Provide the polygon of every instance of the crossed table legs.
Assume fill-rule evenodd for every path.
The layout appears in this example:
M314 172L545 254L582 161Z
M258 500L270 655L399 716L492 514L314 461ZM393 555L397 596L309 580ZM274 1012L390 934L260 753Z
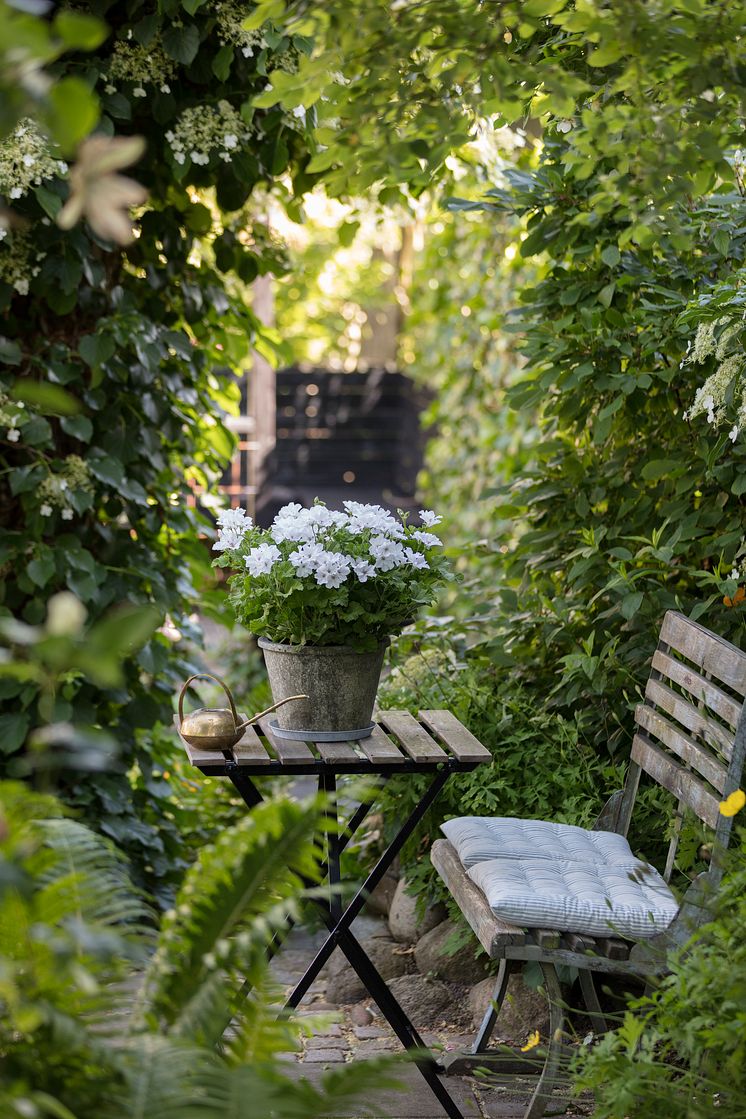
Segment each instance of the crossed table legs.
M319 774L319 791L325 794L328 800L326 833L327 851L326 871L329 885L329 901L314 899L319 906L329 934L288 999L286 1009L297 1007L334 950L339 947L405 1048L409 1050L426 1050L415 1028L351 930L352 923L362 910L367 898L380 882L396 856L442 789L453 771L447 763L436 771L428 788L348 905L343 909L340 887L340 855L363 822L373 803L373 797L360 804L343 828L339 829L336 799L336 775L330 771ZM461 1112L441 1081L438 1066L429 1054L415 1056L417 1067L450 1119L464 1119ZM263 798L250 778L237 767L228 769L228 776L249 808L256 806ZM278 950L281 942L277 937L270 948L271 955Z

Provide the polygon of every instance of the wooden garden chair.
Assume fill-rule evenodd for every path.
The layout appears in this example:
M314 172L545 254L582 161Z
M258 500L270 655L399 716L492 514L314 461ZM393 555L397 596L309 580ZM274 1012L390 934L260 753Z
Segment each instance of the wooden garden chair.
M740 786L746 748L746 653L675 611L666 613L644 698L635 711L636 728L625 786L611 797L590 831L544 822L472 817L449 821L442 827L448 838L434 842L431 859L489 957L500 961L494 997L469 1054L450 1054L443 1066L452 1073L490 1065L487 1046L505 996L510 974L529 960L539 963L550 1008L549 1038L544 1063L524 1119L543 1116L560 1068L565 1018L557 965L578 968L581 991L596 1033L606 1028L593 976L635 976L647 981L665 972L668 951L685 943L695 929L710 917L712 898L722 876L722 855L729 841L732 820L719 812L719 801ZM626 839L642 773L673 794L678 802L663 876L633 856ZM676 855L683 814L687 808L715 833L710 868L696 877L678 905L668 886ZM499 1051L491 1051L496 1065L500 1065Z

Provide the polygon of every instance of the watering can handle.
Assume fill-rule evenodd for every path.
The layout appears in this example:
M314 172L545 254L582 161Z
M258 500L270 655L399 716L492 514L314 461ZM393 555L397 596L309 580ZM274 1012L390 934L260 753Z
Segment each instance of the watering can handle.
M238 730L239 724L238 717L233 698L229 688L221 678L211 673L198 673L189 677L182 687L179 697L178 706L179 726L181 726L183 719L183 704L184 696L192 681L199 679L210 679L217 683L222 687L226 694L228 699L234 723L234 727Z

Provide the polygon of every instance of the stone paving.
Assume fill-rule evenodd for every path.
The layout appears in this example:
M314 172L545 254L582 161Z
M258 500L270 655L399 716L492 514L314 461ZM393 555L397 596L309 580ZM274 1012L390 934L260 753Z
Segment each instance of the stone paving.
M328 965L311 988L299 1011L304 1017L322 1016L320 1023L305 1040L302 1053L285 1055L285 1060L296 1076L318 1084L324 1071L345 1062L365 1060L400 1051L402 1047L370 998L355 1004L337 1006L326 1000ZM364 1105L352 1105L332 1113L327 1119L357 1119L363 1116L385 1119L444 1119L444 1112L415 1067L405 1063L393 1074L401 1087L382 1089L372 1100L367 1092ZM506 1078L504 1083L486 1083L470 1077L449 1077L445 1081L449 1091L460 1107L465 1119L522 1119L532 1090L531 1079ZM281 953L273 959L272 970L275 979L289 991L294 981L300 977L325 933L294 929ZM423 1041L435 1051L465 1048L474 1036L466 1032L467 1023L454 1006L454 1013L420 1030ZM587 1116L590 1108L575 1101L572 1105L558 1093L557 1105L549 1109L548 1115ZM380 919L366 916L357 919L353 927L359 939L364 939L382 924Z

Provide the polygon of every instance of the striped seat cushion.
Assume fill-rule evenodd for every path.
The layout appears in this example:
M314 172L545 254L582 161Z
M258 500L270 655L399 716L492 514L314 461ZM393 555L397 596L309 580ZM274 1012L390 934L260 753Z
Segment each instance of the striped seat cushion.
M467 870L480 862L497 858L559 858L567 861L620 863L633 861L634 857L626 838L613 832L593 831L570 825L542 821L503 817L484 817L468 816L449 820L442 825L442 830L456 851L461 862Z
M667 884L654 868L638 860L629 860L627 864L585 863L562 859L509 857L482 861L471 867L467 874L485 896L494 914L510 923L527 928L536 927L599 936L619 936L643 939L667 928L677 913L678 905Z

